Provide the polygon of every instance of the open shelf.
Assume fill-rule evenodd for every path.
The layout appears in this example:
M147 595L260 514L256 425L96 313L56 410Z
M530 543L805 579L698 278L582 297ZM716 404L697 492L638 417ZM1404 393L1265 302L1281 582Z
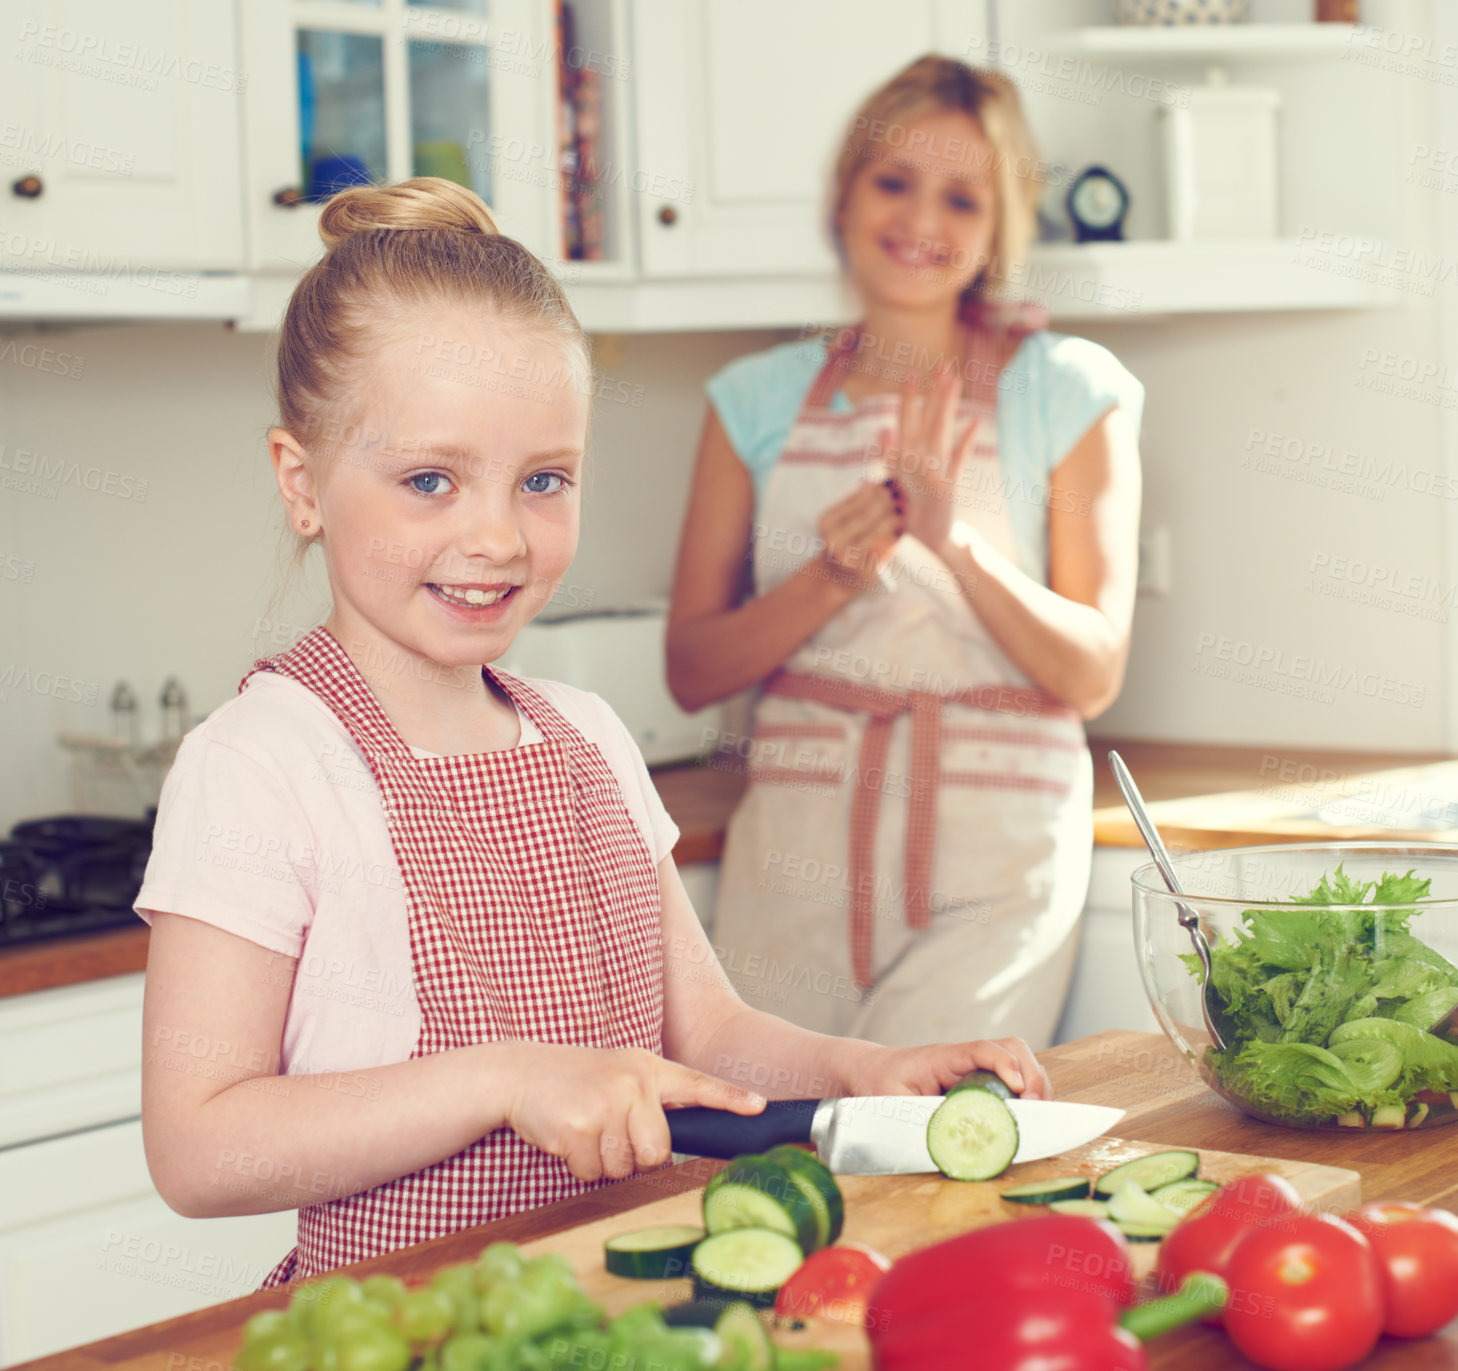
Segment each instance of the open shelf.
M1195 242L1149 241L1079 244L1041 244L1032 251L1025 293L1046 303L1055 320L1138 318L1149 315L1393 307L1403 300L1398 288L1341 274L1345 262L1316 252L1293 238L1270 241Z
M1200 63L1224 60L1245 62L1338 59L1352 48L1357 25L1313 22L1303 23L1263 23L1166 26L1094 26L1054 33L1040 46L1049 53L1078 55L1105 60L1136 59L1176 60Z

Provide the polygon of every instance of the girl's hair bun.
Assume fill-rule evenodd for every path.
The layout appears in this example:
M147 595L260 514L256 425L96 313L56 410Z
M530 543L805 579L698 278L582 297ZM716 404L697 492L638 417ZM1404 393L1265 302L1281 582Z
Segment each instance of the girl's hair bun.
M355 186L341 191L327 201L319 217L319 232L327 249L333 249L353 235L378 230L427 230L494 236L499 232L485 203L469 189L441 177L418 177L393 184Z

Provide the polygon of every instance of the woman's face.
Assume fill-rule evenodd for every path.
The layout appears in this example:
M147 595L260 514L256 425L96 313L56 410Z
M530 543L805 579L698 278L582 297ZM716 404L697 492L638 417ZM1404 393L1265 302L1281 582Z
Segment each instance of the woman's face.
M375 352L354 423L335 438L317 499L322 542L336 607L329 623L341 639L362 637L445 666L477 665L499 658L525 624L550 600L576 552L589 395L581 361L559 340L461 310L424 314L400 327Z
M839 220L848 273L863 299L886 306L913 309L950 305L990 262L995 226L994 153L976 121L961 111L945 111L887 126L884 137L866 146L865 163L856 173Z

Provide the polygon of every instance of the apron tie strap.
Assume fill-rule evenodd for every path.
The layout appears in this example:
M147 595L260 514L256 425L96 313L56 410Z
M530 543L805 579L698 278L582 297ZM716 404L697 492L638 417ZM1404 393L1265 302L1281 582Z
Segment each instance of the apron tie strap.
M852 889L849 930L852 971L858 988L872 987L872 936L874 905L874 851L886 762L895 718L911 713L910 795L903 861L905 882L904 907L907 925L919 931L929 927L941 769L942 713L946 704L960 704L1021 717L1078 717L1076 710L1038 690L1009 686L982 686L948 694L868 686L839 678L780 670L765 683L764 694L824 704L842 711L869 714L857 758L849 828L848 872Z

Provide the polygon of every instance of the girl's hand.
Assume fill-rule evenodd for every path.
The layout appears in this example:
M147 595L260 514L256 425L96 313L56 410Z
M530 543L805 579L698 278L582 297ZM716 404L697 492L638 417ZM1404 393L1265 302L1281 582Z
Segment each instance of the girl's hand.
M820 516L817 527L826 548L820 556L827 573L840 584L852 587L857 593L876 583L904 529L901 496L885 482L866 482L846 497L827 508Z
M507 1125L539 1149L565 1159L573 1175L584 1181L625 1178L637 1171L654 1169L671 1159L670 1135L663 1106L701 1105L748 1115L761 1112L766 1100L757 1094L638 1048L608 1050L511 1040L497 1045L508 1051L509 1103L505 1118Z
M1016 1093L1027 1099L1052 1099L1053 1093L1050 1081L1025 1040L1013 1037L1005 1039L935 1044L906 1048L896 1048L868 1045L842 1077L850 1095L938 1094L971 1072L980 1068L992 1070Z
M944 361L933 371L934 383L930 396L923 393L911 378L903 388L899 422L888 427L883 442L887 466L904 497L906 514L905 529L939 556L947 546L955 519L957 483L963 465L972 452L981 421L971 423L959 441L953 442L952 433L963 385L955 365Z

